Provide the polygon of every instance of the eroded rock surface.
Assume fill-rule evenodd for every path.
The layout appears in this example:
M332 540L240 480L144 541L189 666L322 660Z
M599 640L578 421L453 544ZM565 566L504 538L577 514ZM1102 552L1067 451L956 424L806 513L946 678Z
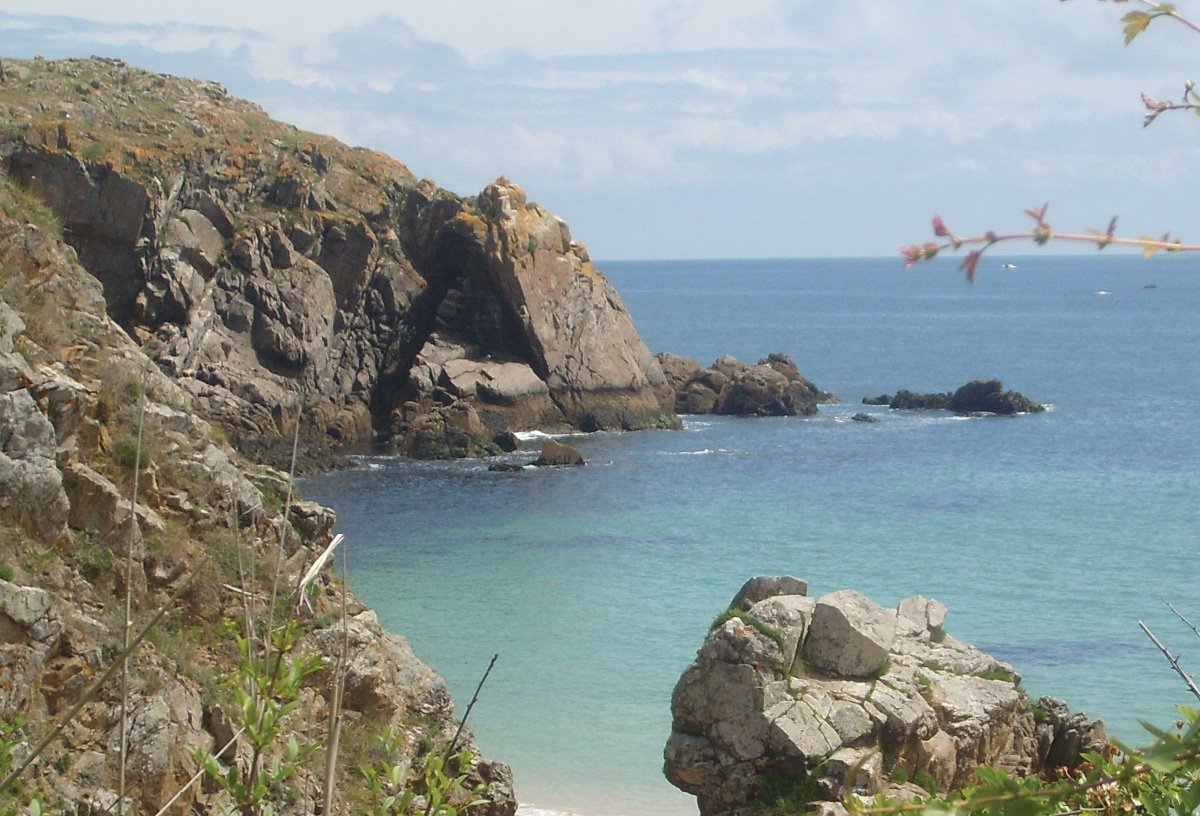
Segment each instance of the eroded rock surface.
M744 416L790 416L815 414L819 403L836 402L836 398L820 390L800 374L793 360L787 354L773 353L753 365L747 365L731 356L723 356L706 369L694 360L663 352L657 358L674 394L674 410L680 414L714 414Z
M498 432L538 429L553 431L660 427L675 424L672 394L658 363L640 340L624 304L562 220L528 199L521 188L503 177L472 198L451 194L387 157L273 122L255 105L230 97L220 86L143 72L115 60L17 61L0 91L0 103L11 125L0 138L0 156L11 178L50 206L84 267L102 283L106 311L184 388L196 410L244 439L288 437L297 422L313 440L391 442L402 454L437 457L487 455ZM458 401L471 411L446 412Z
M975 768L987 764L1025 775L1078 764L1081 753L1104 746L1104 727L1048 697L1031 704L1020 687L1020 678L1012 667L944 634L945 606L918 595L888 609L849 589L810 599L806 582L785 575L752 578L736 596L723 622L713 628L675 688L672 700L673 729L664 752L664 773L673 784L696 797L703 816L751 812L767 777L813 782L810 788L835 801L842 796L849 771L857 769L849 786L862 794L912 795L915 786L896 779L919 780L944 792L970 782Z

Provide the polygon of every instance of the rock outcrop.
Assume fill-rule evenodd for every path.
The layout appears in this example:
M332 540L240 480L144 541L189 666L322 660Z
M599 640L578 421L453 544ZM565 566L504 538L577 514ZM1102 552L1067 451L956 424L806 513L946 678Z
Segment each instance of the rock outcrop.
M997 379L984 380L974 380L951 392L918 393L900 389L895 395L885 395L863 398L862 403L868 405L885 405L898 410L948 410L963 415L1012 415L1022 413L1039 413L1045 411L1045 406L1034 402L1019 392L1004 390L1002 382Z
M750 813L765 788L795 787L818 799L838 800L845 792L911 794L912 782L944 792L967 783L979 765L991 765L1026 775L1078 764L1081 753L1104 746L1103 727L1048 697L1031 704L1023 692L1015 669L945 634L946 607L920 595L902 601L897 608L884 608L851 589L814 598L807 596L807 583L791 577L751 578L710 632L693 663L682 675L672 697L673 730L664 752L666 776L674 785L696 796L702 816Z
M628 429L673 425L672 395L658 363L638 338L625 305L562 220L530 201L513 182L501 178L474 197L455 196L414 175L398 161L281 124L218 86L139 71L116 60L4 61L13 68L0 91L6 126L0 133L0 158L11 178L50 206L84 267L101 282L108 312L187 393L198 413L247 438L289 436L297 421L310 439L342 442L382 438L409 455L439 458L493 453L496 433L515 430Z
M730 355L723 356L706 369L696 361L668 353L660 353L657 358L674 394L674 410L680 414L713 414L743 416L790 416L815 414L819 403L837 402L835 397L820 390L800 374L793 360L786 354L774 353L750 367Z
M0 213L17 213L21 221L0 214L0 713L14 757L26 756L51 719L71 709L121 652L126 591L139 629L160 606L167 613L131 657L127 697L129 753L125 768L127 812L156 813L197 771L195 752L216 752L236 733L225 713L236 702L228 681L240 677L237 637L246 614L262 616L271 580L259 573L257 586L245 577L278 563L280 586L288 588L275 610L296 609L297 655L315 655L324 668L307 679L283 728L305 743L323 744L343 640L351 649L345 668L343 747L367 758L380 729L392 726L397 738L391 761L411 763L425 752L444 749L458 728L444 683L415 657L402 638L388 634L327 572L318 572L297 607L285 599L332 538L333 512L307 501L283 505L290 486L285 473L243 465L217 429L191 412L191 394L156 367L120 326L108 317L102 284L78 264L75 251L58 240L44 211L0 177ZM40 797L48 813L109 813L117 802L122 686L115 680L103 686L24 774L21 794ZM495 816L515 813L510 772L501 764L478 758L466 769L471 785L484 784L485 811ZM312 802L284 794L320 788L319 770L302 765L295 788L272 797L276 814L313 813ZM229 803L210 786L194 785L169 813L224 814ZM244 735L218 760L221 767L244 760L249 752ZM363 790L340 800L332 813L348 816ZM286 741L268 746L265 763L284 755ZM340 782L343 791L360 784L352 768ZM345 634L340 626L344 601L348 620Z

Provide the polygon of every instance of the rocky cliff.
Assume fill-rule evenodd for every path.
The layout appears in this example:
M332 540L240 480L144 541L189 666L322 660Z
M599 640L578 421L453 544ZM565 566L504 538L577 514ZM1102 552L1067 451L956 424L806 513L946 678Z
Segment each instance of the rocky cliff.
M295 774L270 788L266 801L280 814L317 813L330 732L326 724L340 686L343 716L334 814L374 812L379 803L357 766L413 767L406 784L420 797L426 790L419 771L427 758L446 751L458 727L444 683L324 569L300 592L300 579L332 540L333 512L292 498L288 474L242 463L220 427L196 415L196 408L243 431L278 434L299 416L312 428L352 437L372 430L377 410L403 395L418 400L467 391L444 372L460 355L446 357L436 386L411 385L403 361L429 358L430 339L460 325L454 315L486 312L462 293L471 281L500 289L509 257L485 243L554 227L555 246L511 262L514 280L545 263L560 272L526 294L530 299L604 290L558 224L507 185L494 187L495 219L449 225L473 205L431 190L395 199L413 209L448 214L434 230L483 242L469 262L479 279L445 265L424 267L446 290L434 299L427 280L380 247L400 240L362 214L407 178L398 165L372 154L345 152L378 174L376 188L313 151L292 176L263 169L295 155L236 129L224 135L220 114L272 133L265 117L210 86L155 77L117 64L95 61L2 65L0 79L6 161L17 184L0 174L0 774L26 757L55 721L64 727L14 784L0 789L0 811L17 812L36 796L49 813L114 813L122 782L118 745L127 736L124 813L154 813L183 791L168 813L225 814L230 794L210 776L185 788L207 752L221 774L250 767L250 734L242 733L229 749L251 673L237 640L276 626L275 643L312 668L292 694L261 692L283 710L277 739L268 733L261 768L280 758ZM559 336L531 316L526 366L544 360L544 395L561 413L630 422L652 403L654 382L626 373L626 401L549 353ZM494 816L511 816L516 809L507 767L475 756L463 770ZM306 197L326 208L272 209L249 194L270 177L274 197L286 197L290 178L311 180ZM120 658L128 599L132 632L150 626L124 675L87 691ZM421 299L429 301L428 326L409 335ZM499 406L514 415L531 401L515 399ZM570 329L588 337L604 317ZM468 414L493 403L479 397L466 403ZM623 312L612 306L609 326L620 326Z
M400 162L277 122L251 103L231 98L220 85L148 73L116 61L95 59L54 62L4 60L0 78L0 158L12 180L50 205L84 268L102 283L107 312L186 393L195 410L241 436L285 436L298 420L309 438L345 441L381 438L411 456L442 457L492 453L495 433L522 429L633 429L674 423L673 398L659 365L639 340L623 302L561 220L529 200L517 185L501 178L475 197L459 197L415 176Z
M759 577L748 581L710 631L692 665L681 676L672 698L673 730L665 749L665 775L674 785L696 796L702 815L756 813L770 796L784 795L793 801L836 801L852 793L908 798L957 789L970 782L977 766L990 765L1024 775L1076 767L1083 752L1104 747L1103 727L1050 698L1029 701L1013 668L946 634L946 607L918 595L886 609L851 589L812 598L806 582L792 577Z

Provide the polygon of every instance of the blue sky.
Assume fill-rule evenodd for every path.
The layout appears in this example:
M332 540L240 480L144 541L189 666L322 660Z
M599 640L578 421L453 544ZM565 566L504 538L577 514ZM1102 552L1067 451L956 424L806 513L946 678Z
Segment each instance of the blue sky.
M1200 38L1170 20L1157 21L1133 46L1123 46L1119 17L1137 6L1092 0L851 0L819 4L797 0L623 0L585 3L572 0L357 0L351 3L210 0L205 3L0 0L1 57L114 55L147 69L217 81L295 125L386 152L448 189L471 195L502 174L568 221L596 259L892 255L904 244L928 239L935 212L959 233L1024 227L1023 209L1050 201L1049 220L1057 228L1103 227L1116 214L1122 232L1199 239L1200 122L1179 113L1143 130L1140 92L1173 99L1192 75Z

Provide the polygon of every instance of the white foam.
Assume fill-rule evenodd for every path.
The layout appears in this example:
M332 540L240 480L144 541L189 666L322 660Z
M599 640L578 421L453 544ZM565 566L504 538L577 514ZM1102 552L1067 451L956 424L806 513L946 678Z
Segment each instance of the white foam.
M555 437L540 430L532 430L530 431L515 432L515 436L522 441L547 440Z
M581 815L568 811L564 811L542 808L530 805L519 805L517 809L517 816L579 816Z

